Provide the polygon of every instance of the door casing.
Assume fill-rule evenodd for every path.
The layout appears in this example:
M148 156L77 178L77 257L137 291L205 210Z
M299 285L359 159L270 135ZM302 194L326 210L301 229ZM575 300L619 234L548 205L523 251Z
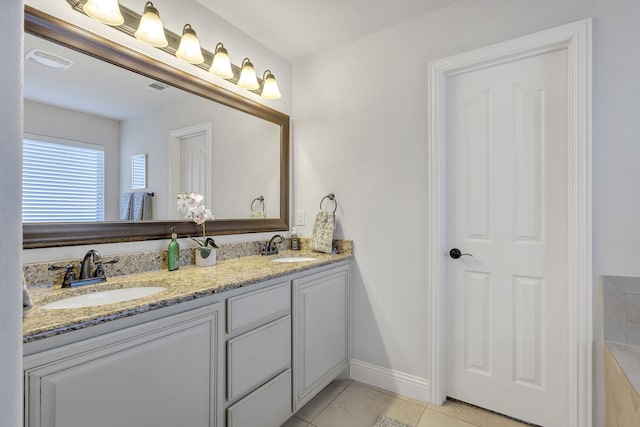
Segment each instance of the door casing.
M592 427L592 344L593 340L592 313L592 210L591 99L592 23L590 18L428 63L428 128L427 133L428 155L428 181L427 190L429 209L427 215L428 238L427 259L429 304L430 386L430 403L441 405L446 400L446 280L446 255L449 251L446 235L446 81L451 76L554 51L566 49L568 63L569 129L568 138L569 160L567 166L569 187L568 212L569 308L567 313L569 325L569 395L568 417L570 427Z

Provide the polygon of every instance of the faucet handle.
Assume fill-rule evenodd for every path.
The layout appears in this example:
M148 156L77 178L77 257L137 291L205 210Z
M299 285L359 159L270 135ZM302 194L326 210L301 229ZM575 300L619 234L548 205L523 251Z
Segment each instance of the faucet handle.
M257 247L258 247L259 253L261 255L267 255L267 244L264 242L255 242Z
M103 265L108 264L114 264L118 262L119 262L119 258L115 256L115 258L109 261L104 261L100 260L96 262L95 263L95 267L96 267L94 272L93 277L104 277L106 276L103 268Z
M64 285L76 280L76 277L73 264L68 264L64 266L54 265L50 265L48 268L49 271L64 270L65 270L65 272L63 280L63 285Z

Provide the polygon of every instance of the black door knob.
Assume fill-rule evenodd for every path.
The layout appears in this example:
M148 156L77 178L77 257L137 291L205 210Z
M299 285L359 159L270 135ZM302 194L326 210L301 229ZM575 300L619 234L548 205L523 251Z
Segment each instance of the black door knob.
M449 253L450 257L454 259L458 259L463 256L469 256L473 257L473 254L463 253L458 249L456 248L452 248Z

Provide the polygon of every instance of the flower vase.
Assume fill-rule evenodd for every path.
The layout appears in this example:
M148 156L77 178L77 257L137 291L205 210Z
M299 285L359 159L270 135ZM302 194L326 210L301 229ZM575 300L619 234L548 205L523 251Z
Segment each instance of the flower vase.
M196 266L203 267L207 267L216 265L216 249L210 248L196 248L195 258L195 262Z

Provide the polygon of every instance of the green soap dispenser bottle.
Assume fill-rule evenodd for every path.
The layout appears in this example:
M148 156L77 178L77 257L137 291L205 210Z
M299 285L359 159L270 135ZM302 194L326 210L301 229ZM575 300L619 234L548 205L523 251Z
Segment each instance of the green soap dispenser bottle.
M168 270L170 271L179 270L179 259L180 249L179 244L176 239L177 235L174 227L172 227L171 241L168 247Z
M289 249L296 251L300 250L300 242L299 237L296 231L296 227L292 228L291 239L291 248Z

